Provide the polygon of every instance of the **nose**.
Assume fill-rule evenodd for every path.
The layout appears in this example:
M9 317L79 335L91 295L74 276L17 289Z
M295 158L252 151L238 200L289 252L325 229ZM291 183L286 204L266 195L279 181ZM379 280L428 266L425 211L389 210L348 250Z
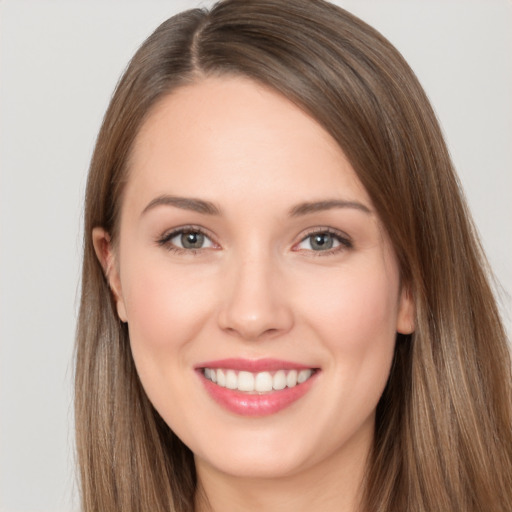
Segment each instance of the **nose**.
M228 272L229 276L225 281L221 293L221 306L218 317L219 327L226 332L248 341L254 341L266 338L273 338L288 332L292 327L294 322L291 301L277 264L268 257L252 257L248 256L231 265Z

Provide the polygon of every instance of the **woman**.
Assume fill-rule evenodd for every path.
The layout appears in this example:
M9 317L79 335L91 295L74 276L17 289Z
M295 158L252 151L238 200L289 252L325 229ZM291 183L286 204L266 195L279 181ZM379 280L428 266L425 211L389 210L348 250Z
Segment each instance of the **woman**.
M397 51L378 33L343 10L322 1L225 0L208 11L190 10L163 23L136 53L119 84L104 119L91 165L86 198L84 267L77 350L76 423L84 510L299 510L306 509L360 511L512 510L512 433L510 355L488 279L486 264L432 109L414 75Z

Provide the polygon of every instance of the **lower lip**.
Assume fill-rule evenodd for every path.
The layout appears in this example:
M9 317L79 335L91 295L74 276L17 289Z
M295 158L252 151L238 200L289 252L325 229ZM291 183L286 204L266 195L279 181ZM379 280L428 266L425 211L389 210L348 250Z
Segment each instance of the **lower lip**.
M287 388L262 394L251 394L222 387L205 378L201 371L199 372L202 382L210 396L219 404L228 410L238 415L245 416L265 416L277 413L288 407L301 398L310 390L318 374L318 370L306 381L291 388Z

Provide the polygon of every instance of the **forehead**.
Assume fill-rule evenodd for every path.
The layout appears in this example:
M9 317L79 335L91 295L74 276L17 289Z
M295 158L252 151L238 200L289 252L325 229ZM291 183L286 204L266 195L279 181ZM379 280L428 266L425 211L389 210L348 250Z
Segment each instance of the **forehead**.
M156 105L142 127L135 141L131 159L127 195L136 189L138 198L146 194L161 194L200 195L206 199L217 200L233 191L239 198L252 199L259 196L280 201L300 195L302 200L317 200L316 195L357 195L359 199L369 200L355 173L340 147L318 122L283 96L246 78L239 77L206 78L194 84L181 87L165 97Z

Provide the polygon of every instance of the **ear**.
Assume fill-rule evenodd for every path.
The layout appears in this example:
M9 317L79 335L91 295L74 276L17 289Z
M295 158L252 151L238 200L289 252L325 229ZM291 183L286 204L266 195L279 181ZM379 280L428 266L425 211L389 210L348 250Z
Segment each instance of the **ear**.
M126 310L123 298L118 266L115 253L113 249L110 236L107 231L100 227L95 227L92 231L92 239L96 255L102 267L108 282L115 301L118 315L122 322L127 322Z
M412 334L415 329L415 308L414 299L408 286L403 286L400 295L396 329L398 333L405 334Z

